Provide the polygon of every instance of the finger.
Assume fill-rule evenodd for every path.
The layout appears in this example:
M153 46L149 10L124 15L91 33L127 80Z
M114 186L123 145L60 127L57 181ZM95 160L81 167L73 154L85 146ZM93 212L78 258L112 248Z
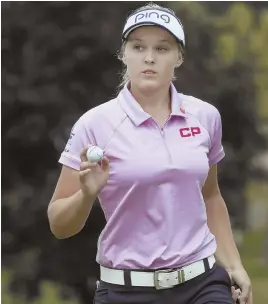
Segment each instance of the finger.
M80 171L79 174L81 180L84 180L87 175L91 172L91 169L85 169L87 170Z
M241 294L241 292L239 288L237 291L236 289L232 295L233 299L233 300L237 301L239 298Z
M232 285L231 290L233 303L236 303L241 293L241 290L239 289L237 289L233 286Z
M233 295L234 294L240 294L241 293L240 289L236 289L233 285L231 289Z
M242 292L240 296L239 297L240 304L246 304L248 302L250 294L250 285L246 285L242 286Z
M239 296L238 300L239 298L239 303L242 304L247 304L248 302L248 296L247 295L243 295L243 296L242 298L242 295L240 296Z
M97 163L83 162L81 162L80 167L80 171L87 170L85 169L92 168L92 169L97 166Z
M109 161L110 160L106 157L103 157L101 164L101 166L102 170L106 172L109 171L110 166Z
M247 304L253 304L253 295L251 291L249 297Z
M87 151L90 146L91 146L93 145L89 145L85 147L84 147L80 154L80 158L82 162L87 162L88 161L87 157L86 153L87 155Z

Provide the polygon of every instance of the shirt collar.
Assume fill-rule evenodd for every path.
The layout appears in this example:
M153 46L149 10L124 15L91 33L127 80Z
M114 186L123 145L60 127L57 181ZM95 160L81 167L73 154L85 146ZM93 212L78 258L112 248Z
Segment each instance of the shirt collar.
M153 117L144 111L140 105L135 99L131 93L128 88L128 82L124 87L119 94L118 98L121 105L123 109L130 119L134 122L136 126L138 126L145 122L147 120ZM182 106L182 102L180 98L174 85L171 83L170 89L171 91L171 116L176 116L187 117L185 110Z

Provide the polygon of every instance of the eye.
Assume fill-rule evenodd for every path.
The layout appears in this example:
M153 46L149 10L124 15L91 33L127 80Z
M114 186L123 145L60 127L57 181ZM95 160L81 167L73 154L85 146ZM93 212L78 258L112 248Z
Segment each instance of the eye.
M134 49L138 51L140 51L144 49L145 48L141 45L138 44L134 45Z
M166 47L157 47L157 51L162 52L164 52L168 50Z

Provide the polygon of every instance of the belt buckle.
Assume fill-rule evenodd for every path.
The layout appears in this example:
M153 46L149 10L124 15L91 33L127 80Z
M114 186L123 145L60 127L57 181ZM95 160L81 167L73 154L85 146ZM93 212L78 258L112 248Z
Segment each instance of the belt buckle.
M185 282L185 277L184 270L182 269L178 269L174 270L172 269L169 269L165 270L158 270L154 272L154 287L158 290L164 289L168 289ZM160 280L159 279L159 275L163 273L169 273L172 272L176 272L177 274L177 279L176 277L177 282L176 283L171 285L172 286L161 286Z

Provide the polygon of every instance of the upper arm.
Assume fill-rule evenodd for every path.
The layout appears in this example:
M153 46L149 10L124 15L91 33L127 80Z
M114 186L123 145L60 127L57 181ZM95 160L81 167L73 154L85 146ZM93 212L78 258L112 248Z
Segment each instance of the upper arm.
M217 164L225 155L224 150L222 144L222 128L221 117L219 112L213 105L207 104L209 106L206 112L204 123L205 123L210 136L210 145L208 153L208 159L210 167L206 181L204 187L203 185L202 193L205 200L220 194L220 191L218 183L217 170Z
M59 162L63 165L61 171L55 190L50 203L62 198L66 198L71 196L77 192L80 188L79 174L81 161L81 153L85 147L94 144L94 137L91 131L90 127L92 123L91 118L91 112L87 112L81 117L78 120L74 125L70 133L70 136L66 144L65 148L60 157Z
M90 145L96 145L95 140L92 129L93 124L92 117L92 113L89 111L82 115L74 125L70 133L70 136L66 144L65 148L60 157L59 162L63 165L76 170L79 170L81 161L80 156L81 153L84 148Z
M210 105L209 106L209 107L205 113L205 124L210 136L210 145L208 155L209 163L210 167L211 167L219 162L225 155L222 143L222 126L221 117L219 112L214 106Z
M202 192L204 199L205 200L217 195L220 194L220 191L218 183L217 170L217 164L213 164L209 170L208 176L204 185L202 189Z
M59 199L60 199L72 196L74 194L79 190L80 190L79 171L63 165L61 171L59 178L57 183L52 197L50 203L51 203Z

